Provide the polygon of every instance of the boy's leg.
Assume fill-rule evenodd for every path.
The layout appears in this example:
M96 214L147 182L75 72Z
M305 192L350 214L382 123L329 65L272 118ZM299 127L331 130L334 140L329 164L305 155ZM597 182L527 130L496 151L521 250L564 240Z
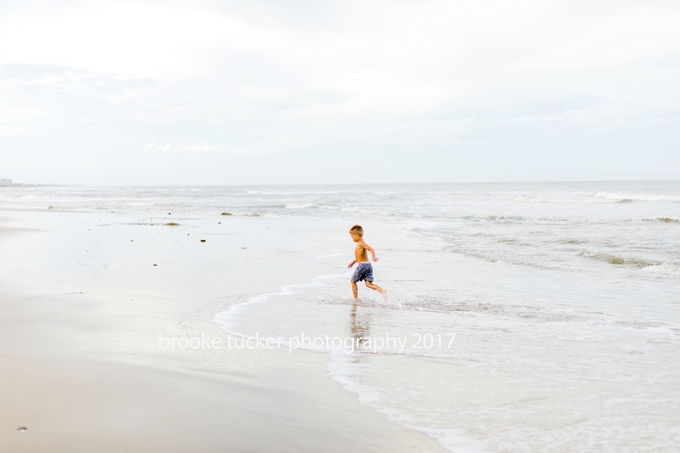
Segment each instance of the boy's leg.
M375 290L381 293L381 294L385 294L385 290L384 290L380 287L372 282L366 280L365 283L368 288Z
M351 282L351 283L354 300L358 298L358 288L356 282L355 283L352 279Z

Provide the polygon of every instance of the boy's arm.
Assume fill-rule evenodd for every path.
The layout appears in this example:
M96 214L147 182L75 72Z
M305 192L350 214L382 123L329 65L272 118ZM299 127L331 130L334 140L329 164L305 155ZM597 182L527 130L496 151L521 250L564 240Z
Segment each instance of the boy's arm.
M355 258L348 266L348 268L351 268L357 261Z
M372 247L365 243L362 244L362 245L364 249L371 253L372 257L373 257L372 260L377 262L379 260L377 256L376 255L375 251Z

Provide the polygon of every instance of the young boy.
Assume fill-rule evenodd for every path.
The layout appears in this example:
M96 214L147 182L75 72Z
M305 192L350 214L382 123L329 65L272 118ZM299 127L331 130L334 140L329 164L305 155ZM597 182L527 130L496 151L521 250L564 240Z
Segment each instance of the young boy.
M348 266L350 269L355 263L359 263L351 279L351 283L354 299L357 299L358 293L357 282L361 281L365 281L366 286L371 289L378 291L386 298L386 291L373 283L373 271L372 266L368 258L367 252L371 253L373 261L379 261L375 253L374 249L364 242L363 237L363 228L359 225L354 225L349 231L353 241L357 243L355 250L355 258Z

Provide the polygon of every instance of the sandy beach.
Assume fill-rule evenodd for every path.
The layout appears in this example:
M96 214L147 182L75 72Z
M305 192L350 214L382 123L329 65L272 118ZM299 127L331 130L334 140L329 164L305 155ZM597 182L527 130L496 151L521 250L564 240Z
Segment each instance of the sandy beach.
M184 216L153 218L122 214L3 212L0 216L1 277L0 368L4 383L0 388L0 444L5 452L229 451L443 451L436 441L421 433L393 424L326 377L327 356L306 351L217 349L160 349L159 337L219 336L224 334L213 320L215 314L261 293L278 291L282 285L312 278L320 272L310 263L325 228L344 230L345 224L336 221L316 222L312 229L304 221L289 219Z

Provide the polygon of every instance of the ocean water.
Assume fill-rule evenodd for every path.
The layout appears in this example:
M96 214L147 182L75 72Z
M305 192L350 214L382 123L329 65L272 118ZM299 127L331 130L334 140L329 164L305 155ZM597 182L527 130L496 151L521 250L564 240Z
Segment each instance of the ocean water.
M680 182L583 182L569 183L136 188L38 187L0 188L0 209L138 213L151 216L168 214L233 215L268 217L339 218L350 224L387 225L366 231L366 240L376 248L381 259L375 266L376 282L390 291L387 301L360 285L360 299L352 301L349 290L351 241L342 249L334 237L314 260L320 276L310 282L293 282L280 293L245 300L215 318L226 331L234 335L282 338L297 353L327 354L329 377L391 421L433 436L450 452L675 452L680 440ZM327 340L317 343L300 341L303 337Z

